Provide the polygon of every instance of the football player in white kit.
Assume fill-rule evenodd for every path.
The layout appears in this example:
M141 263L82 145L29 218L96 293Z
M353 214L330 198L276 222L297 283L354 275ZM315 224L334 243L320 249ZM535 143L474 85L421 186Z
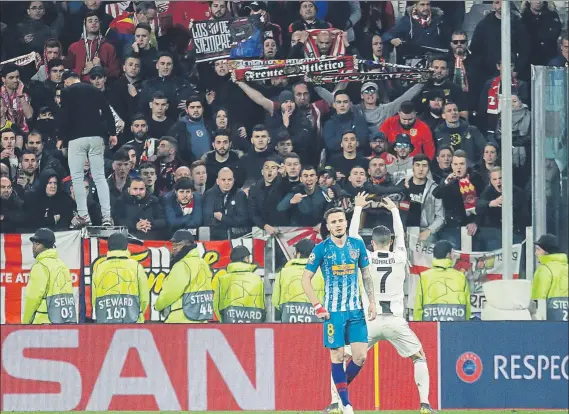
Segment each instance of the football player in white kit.
M375 227L372 232L372 244L373 252L368 251L370 266L370 271L374 283L377 314L377 318L373 321L367 321L368 333L368 351L380 340L387 340L394 346L401 357L410 358L414 365L414 378L418 389L420 400L420 414L426 414L437 413L429 404L429 374L426 358L421 343L404 318L404 282L406 274L407 252L405 245L404 230L398 208L390 198L384 198L380 205L392 212L395 237L393 252L389 251L392 244L392 233L386 226ZM355 198L355 207L349 230L350 237L359 237L360 217L362 210L368 203L366 193L360 193ZM326 411L332 413L340 411L338 398L335 394L335 387L332 386L332 403ZM363 294L363 304L365 309L367 299ZM345 354L352 354L347 346Z

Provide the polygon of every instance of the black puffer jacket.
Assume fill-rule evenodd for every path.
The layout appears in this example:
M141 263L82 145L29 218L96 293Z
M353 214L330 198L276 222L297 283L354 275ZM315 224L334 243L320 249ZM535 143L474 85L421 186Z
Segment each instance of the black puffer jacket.
M24 224L26 218L23 209L23 202L14 190L13 191L8 199L1 199L0 206L0 215L4 217L0 222L0 233L13 233L20 232Z
M147 195L140 200L124 192L118 199L113 212L113 218L116 224L128 227L129 233L140 239L159 240L163 240L168 236L167 231L167 224L163 208L157 197L151 195ZM136 225L140 219L149 220L153 228L150 231L144 232L137 229Z

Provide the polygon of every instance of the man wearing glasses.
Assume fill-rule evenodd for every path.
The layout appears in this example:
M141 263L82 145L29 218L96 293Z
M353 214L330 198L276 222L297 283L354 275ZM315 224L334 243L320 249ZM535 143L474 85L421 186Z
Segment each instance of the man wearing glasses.
M17 50L19 55L33 51L42 54L44 50L44 45L47 40L51 38L58 38L64 26L64 16L60 9L60 5L56 3L54 6L57 14L55 20L49 26L45 23L44 18L46 11L44 3L40 1L33 1L29 3L27 10L27 16L17 25L18 41Z

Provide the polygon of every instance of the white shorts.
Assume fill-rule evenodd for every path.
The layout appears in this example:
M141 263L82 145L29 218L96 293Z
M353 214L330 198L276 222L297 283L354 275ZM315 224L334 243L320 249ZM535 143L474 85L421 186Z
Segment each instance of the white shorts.
M410 328L407 322L404 318L391 315L378 315L374 321L367 321L368 337L368 350L372 348L379 340L388 340L395 348L400 356L406 358L418 353L422 349L422 345L414 332ZM345 352L351 355L351 349L346 345Z

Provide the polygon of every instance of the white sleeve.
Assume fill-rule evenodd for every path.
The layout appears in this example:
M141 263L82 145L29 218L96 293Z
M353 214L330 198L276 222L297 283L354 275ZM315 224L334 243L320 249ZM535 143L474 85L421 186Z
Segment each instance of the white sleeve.
M406 252L405 241L405 235L403 225L400 216L399 209L394 207L391 211L393 218L393 225L395 237L394 252Z
M351 222L349 228L349 236L351 237L355 237L363 240L359 233L360 224L362 209L363 211L362 207L356 206L354 209Z

